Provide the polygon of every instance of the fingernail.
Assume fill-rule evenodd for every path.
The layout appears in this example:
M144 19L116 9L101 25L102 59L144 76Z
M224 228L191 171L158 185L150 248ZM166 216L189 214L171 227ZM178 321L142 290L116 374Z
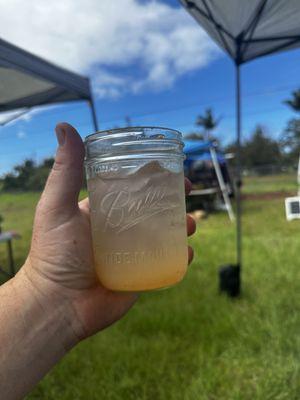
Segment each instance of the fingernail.
M59 127L56 127L55 133L56 131L57 140L60 146L63 146L65 142L66 134L65 130Z

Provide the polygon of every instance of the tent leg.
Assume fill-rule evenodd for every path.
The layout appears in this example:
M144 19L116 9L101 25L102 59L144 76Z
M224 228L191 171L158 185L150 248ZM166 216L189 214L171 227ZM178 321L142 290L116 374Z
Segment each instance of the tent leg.
M96 114L95 105L93 99L91 98L92 99L88 100L90 107L92 116L93 124L95 132L98 131L98 123Z
M214 148L210 148L210 152L212 160L216 174L223 198L229 217L230 220L234 222L235 218L232 208L229 196L228 195L228 190L224 181L221 169L218 161L216 152Z
M242 215L241 192L241 184L242 186L241 177L241 100L240 77L240 65L236 63L236 114L237 120L236 129L237 133L236 150L236 167L237 169L236 174L237 178L236 187L236 204L237 208L236 213L236 240L237 260L237 264L241 269L242 263Z
M225 292L231 297L236 297L240 295L241 291L241 282L242 260L242 226L241 187L241 107L240 84L240 65L236 62L236 131L237 135L236 146L236 193L235 191L236 199L236 240L237 264L230 264L221 266L219 270L219 287L221 292Z

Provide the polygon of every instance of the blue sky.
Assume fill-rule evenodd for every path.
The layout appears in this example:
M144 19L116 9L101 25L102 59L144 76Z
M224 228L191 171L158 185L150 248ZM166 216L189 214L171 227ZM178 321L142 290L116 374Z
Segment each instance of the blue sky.
M9 29L11 24L1 24L1 19L9 20L15 18L13 7L0 19L0 36L64 66L91 76L95 93L97 114L101 129L125 125L124 116L130 116L133 125L157 125L175 128L185 133L195 129L194 123L197 115L207 107L212 107L217 115L223 118L214 134L225 144L234 139L235 123L235 113L234 68L229 58L216 48L189 16L185 16L175 0L150 2L151 8L148 1L120 0L123 4L144 21L138 28L128 20L125 25L121 9L118 19L113 7L104 22L116 27L101 40L101 30L108 27L100 27L96 19L92 29L84 29L73 44L69 30L64 31L59 25L37 25L27 32ZM282 102L292 91L300 87L299 65L300 51L296 50L272 56L265 57L242 66L243 120L243 138L248 137L256 124L261 123L267 127L271 136L278 137L293 114ZM32 113L29 117L0 128L0 174L7 172L16 164L28 157L38 160L54 154L56 146L53 130L57 122L66 121L74 125L83 137L93 131L89 109L85 103L74 102L66 105L52 107ZM166 23L159 23L153 28L152 18L158 18L161 14L170 16ZM54 38L58 34L64 38L63 42L72 50L67 53ZM27 12L33 12L34 2L29 0L27 7L21 10L25 17ZM90 13L98 9L97 1L89 0L86 7L91 8ZM91 49L87 47L90 35L96 36L97 40ZM128 35L121 51L118 47L125 31ZM70 12L75 12L72 0L65 1ZM190 48L185 48L186 37L191 38ZM35 29L43 33L35 40ZM44 12L51 17L45 3ZM150 38L144 46L144 37ZM79 55L86 54L83 61ZM118 29L124 23L123 30Z

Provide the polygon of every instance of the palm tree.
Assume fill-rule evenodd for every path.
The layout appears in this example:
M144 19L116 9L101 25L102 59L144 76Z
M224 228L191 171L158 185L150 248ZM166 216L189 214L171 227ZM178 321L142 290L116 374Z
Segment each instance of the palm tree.
M210 132L216 128L219 123L221 119L220 117L216 119L213 114L213 112L211 108L207 108L204 113L205 114L197 116L196 125L204 128L204 136L206 140L210 139Z
M291 107L293 111L300 112L300 89L297 90L292 92L292 98L284 101L285 105L286 104Z

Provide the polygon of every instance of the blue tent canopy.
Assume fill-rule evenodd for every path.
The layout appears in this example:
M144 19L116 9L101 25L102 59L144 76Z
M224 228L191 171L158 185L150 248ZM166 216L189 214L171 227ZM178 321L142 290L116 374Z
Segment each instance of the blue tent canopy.
M214 143L212 141L192 140L187 140L183 139L184 143L184 152L186 155L197 152L208 152L211 147L215 147Z
M211 157L210 148L216 148L216 143L211 141L193 140L184 140L184 148L183 150L186 156L186 164L190 164L190 162L195 161L211 161ZM221 152L217 151L217 157L220 164L226 163L225 158Z

